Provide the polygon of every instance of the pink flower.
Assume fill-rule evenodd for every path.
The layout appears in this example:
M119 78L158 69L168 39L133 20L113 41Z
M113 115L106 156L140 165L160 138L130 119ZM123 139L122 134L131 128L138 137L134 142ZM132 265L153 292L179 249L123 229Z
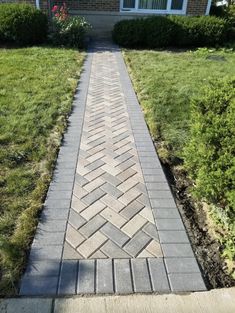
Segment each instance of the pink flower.
M56 12L55 17L59 18L57 17L60 17L60 15L61 14L57 13Z
M54 13L55 12L58 10L58 6L56 5L54 5L51 11Z

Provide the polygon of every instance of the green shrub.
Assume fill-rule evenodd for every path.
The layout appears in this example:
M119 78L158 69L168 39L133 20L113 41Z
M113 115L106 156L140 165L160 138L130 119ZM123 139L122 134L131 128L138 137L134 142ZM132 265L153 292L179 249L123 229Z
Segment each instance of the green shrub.
M230 5L226 10L226 15L225 17L228 23L229 27L228 33L228 37L229 41L234 41L235 39L235 3L234 5Z
M151 48L166 47L170 45L172 41L172 37L174 33L174 24L168 19L164 17L158 16L151 16L153 17L138 19L126 20L118 22L114 27L113 34L113 38L115 42L125 47L136 48L146 47Z
M146 18L144 28L145 28L145 32L144 37L143 35L145 45L150 48L155 48L171 46L175 35L176 33L176 28L174 22L173 22L169 19L165 17L157 16Z
M52 21L52 25L53 31L50 37L54 45L60 45L69 47L82 48L84 47L84 43L85 35L89 28L91 27L83 17L75 16L77 17L70 17L68 9L64 2L62 6L54 5L52 9L53 17Z
M82 48L84 47L84 43L85 35L90 26L83 17L76 16L78 17L68 17L65 21L61 21L57 19L54 20L54 31L51 36L52 42L55 45L60 45L69 47Z
M226 7L224 6L217 6L214 4L212 4L210 10L210 14L211 16L224 17L226 14Z
M192 122L191 126L190 139L184 151L185 163L186 168L195 182L195 190L198 197L216 205L224 209L227 214L234 217L235 211L235 119L235 77L231 80L219 82L214 82L211 87L207 87L204 94L201 98L195 99L192 104Z
M124 20L119 22L115 24L113 31L113 38L115 42L125 47L135 48L139 48L144 47L145 35L145 23L144 19L133 19L129 20Z
M234 41L235 39L235 4L231 4L228 6L218 6L218 7L214 5L211 6L210 15L218 16L223 18L227 21L228 25L228 41Z
M116 43L122 46L132 48L153 48L174 46L181 47L215 46L216 45L221 44L227 40L228 25L228 21L214 16L191 17L185 16L169 16L165 17L159 16L156 16L143 19L126 20L118 22L114 27L113 32L113 38Z
M227 37L228 24L224 19L213 16L188 17L186 16L172 16L168 18L176 25L177 32L175 32L174 41L174 46L184 47L193 46L191 47L210 46L214 46L222 43L226 41Z
M0 40L4 42L11 42L22 45L29 45L41 43L45 41L47 36L48 24L47 17L44 13L30 5L24 4L0 4Z

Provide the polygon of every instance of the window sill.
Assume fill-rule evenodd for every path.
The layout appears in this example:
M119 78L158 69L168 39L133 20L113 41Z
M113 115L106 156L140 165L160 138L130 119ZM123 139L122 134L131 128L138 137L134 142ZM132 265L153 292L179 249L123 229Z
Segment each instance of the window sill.
M180 10L153 10L137 9L121 9L120 12L124 13L128 13L151 14L159 14L168 15L172 14L177 15L186 15L186 11L182 10L178 11Z

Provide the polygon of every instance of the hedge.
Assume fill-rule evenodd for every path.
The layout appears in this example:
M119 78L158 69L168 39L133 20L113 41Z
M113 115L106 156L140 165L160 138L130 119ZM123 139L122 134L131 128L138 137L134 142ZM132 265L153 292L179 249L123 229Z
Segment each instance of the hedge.
M115 42L120 45L126 47L138 47L136 48L143 46L145 31L145 26L144 28L145 23L144 19L138 19L121 21L115 24L112 35Z
M226 20L213 16L188 17L182 16L172 16L168 18L175 24L175 31L173 35L172 42L174 46L183 47L191 47L214 46L224 43L227 40L228 24Z
M151 17L144 20L145 34L143 35L144 41L148 47L153 47L151 48L160 47L164 47L169 45L169 44L172 40L174 36L176 31L174 23L169 19L164 17L158 16L160 17Z
M196 194L200 198L205 200L209 203L212 203L224 209L227 214L231 217L235 215L235 122L235 77L225 81L213 82L212 86L207 88L202 97L193 100L192 107L192 122L191 126L190 139L184 151L185 166L195 183Z
M130 48L151 48L174 47L174 46L181 47L215 46L224 42L227 40L228 26L229 22L224 19L213 16L190 17L186 16L151 16L153 17L139 19L125 20L119 22L114 26L113 33L113 38L116 43L122 46Z
M47 16L41 11L30 5L26 4L5 4L0 4L0 42L12 42L16 44L23 45L29 45L41 43L45 41L47 37L48 25Z
M228 36L230 41L234 42L235 40L235 3L234 5L230 5L226 10L226 15L225 17L229 24L229 31Z

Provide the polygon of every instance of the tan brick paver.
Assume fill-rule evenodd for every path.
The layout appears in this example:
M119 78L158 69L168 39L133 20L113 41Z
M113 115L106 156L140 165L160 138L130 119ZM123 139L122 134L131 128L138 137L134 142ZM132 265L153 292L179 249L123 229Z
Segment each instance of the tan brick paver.
M150 222L156 230L154 220L146 190L128 112L124 95L122 89L115 55L111 52L106 51L102 53L94 53L89 86L79 155L78 160L76 183L74 187L72 202L72 207L79 213L78 218L85 218L87 223L73 232L79 232L78 239L83 233L84 240L80 244L75 235L71 236L71 230L69 226L66 235L66 241L70 242L70 248L75 248L75 256L78 251L85 258L121 258L130 257L123 247L117 247L115 235L107 237L102 230L106 223L110 223L121 231L123 237L127 235L131 238ZM140 248L140 254L136 253L137 257L151 257L160 256L158 238L154 237L148 249L141 252L142 246Z

